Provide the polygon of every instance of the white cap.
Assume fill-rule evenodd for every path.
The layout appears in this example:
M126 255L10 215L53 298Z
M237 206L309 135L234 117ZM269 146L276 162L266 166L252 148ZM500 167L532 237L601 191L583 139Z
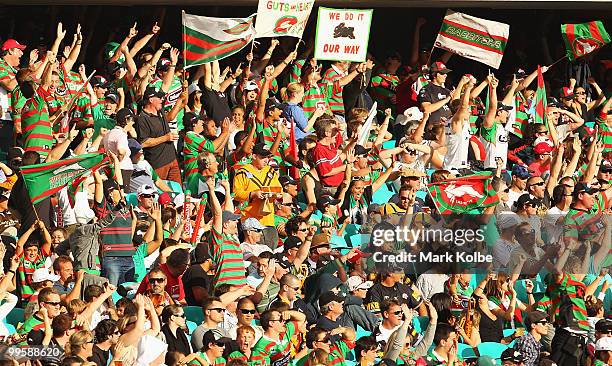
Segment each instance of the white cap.
M244 88L247 91L259 90L259 86L253 81L248 81Z
M141 366L147 366L155 360L161 355L167 351L168 344L157 338L151 335L145 335L140 338L137 349L138 355L136 361L136 365Z
M198 91L202 91L196 83L193 83L188 86L188 95L191 95L193 92Z
M50 273L48 269L44 267L43 267L34 271L32 277L32 282L34 283L38 283L46 281L50 281L55 282L59 280L61 276L55 275Z
M396 118L396 122L402 125L406 125L408 122L413 121L418 121L422 120L423 116L423 114L418 107L413 107L406 109L403 113Z
M509 211L505 211L498 214L497 219L497 224L499 228L503 230L508 229L521 223L521 221L517 214L513 212Z
M266 228L265 226L260 223L260 221L255 218L248 218L243 222L242 226L243 230L262 230Z
M359 289L363 289L366 290L373 286L373 282L371 281L365 281L359 276L352 276L347 279L346 284L348 288L351 292L355 291Z
M144 194L147 195L153 195L157 194L157 190L153 187L152 186L147 184L142 184L137 190L137 195L139 196Z
M612 337L603 337L599 339L598 339L595 345L595 351L612 351Z

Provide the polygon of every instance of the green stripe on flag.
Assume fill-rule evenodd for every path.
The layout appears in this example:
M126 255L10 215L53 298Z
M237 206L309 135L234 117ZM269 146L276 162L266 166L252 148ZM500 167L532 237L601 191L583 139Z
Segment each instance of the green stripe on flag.
M507 41L504 37L494 36L470 27L451 21L445 19L442 24L440 31L443 35L454 40L481 48L485 50L495 52L503 55Z

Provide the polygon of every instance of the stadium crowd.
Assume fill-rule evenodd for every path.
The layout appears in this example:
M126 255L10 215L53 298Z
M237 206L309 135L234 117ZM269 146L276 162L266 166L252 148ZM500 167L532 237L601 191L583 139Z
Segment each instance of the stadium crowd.
M104 49L105 67L90 78L91 67L77 64L84 36L79 25L72 36L59 23L54 43L36 49L12 38L3 41L0 63L1 148L4 159L0 164L0 299L1 365L199 365L203 366L502 365L612 365L612 294L610 277L612 234L612 70L600 62L597 53L587 56L592 72L552 79L549 67L541 66L549 95L544 112L536 107L538 70L517 69L512 75L457 75L446 66L452 53L433 58L429 48L420 46L418 34L425 20L418 19L410 57L393 52L369 57L367 63L321 62L312 57L312 41L279 58L280 42L296 43L291 39L263 41L255 51L244 48L240 65L223 60L183 69L181 50L165 42L157 50L147 46L161 28L132 29ZM34 204L20 167L57 162L55 176L69 157L102 153L111 164L96 170L73 192L68 186ZM492 259L481 263L454 263L442 260L391 261L401 253L445 257L458 253L480 253ZM469 229L482 234L471 240L418 236L415 232L445 230L455 233ZM483 196L490 203L458 215L457 201ZM489 176L481 190L459 184L458 177ZM385 235L374 244L373 236L405 227L412 233L408 241ZM368 118L374 101L378 107L372 124ZM536 113L544 113L546 123L536 123ZM51 181L36 183L51 190Z

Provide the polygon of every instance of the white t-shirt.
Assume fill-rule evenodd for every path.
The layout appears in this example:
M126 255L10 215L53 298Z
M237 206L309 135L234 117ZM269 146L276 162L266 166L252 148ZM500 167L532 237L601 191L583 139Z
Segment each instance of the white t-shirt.
M497 168L496 158L498 157L503 160L502 169L506 169L508 150L509 134L513 129L512 125L516 118L515 107L514 105L513 108L508 115L508 120L503 124L494 120L492 127L488 129L483 126L480 129L481 140L484 146L486 154L484 161L484 168Z
M0 87L0 106L2 110L2 112L0 115L0 119L5 120L11 121L12 119L10 113L8 112L10 107L10 102L7 91L4 88Z
M463 168L467 168L468 164L467 160L468 160L470 132L469 121L464 121L462 130L458 133L453 133L450 126L446 128L447 142L447 151L444 157L444 163L443 168L447 170L454 170Z
M440 293L445 291L444 284L450 277L446 274L440 274L429 272L432 270L428 270L417 278L416 287L421 291L422 295L425 299L429 300L433 294Z
M392 333L398 329L401 325L401 324L391 329L387 329L383 327L382 322L379 326L379 334L376 335L376 341L380 343L384 341L386 343L389 339Z
M519 244L499 238L494 244L491 249L491 253L493 257L494 265L495 268L501 267L505 268L508 264L512 250Z
M111 151L119 157L119 149L125 150L125 154L123 158L120 162L120 169L125 170L133 170L133 164L130 158L130 152L128 144L128 137L126 132L121 127L117 126L107 133L107 135L103 139L103 145L106 151Z
M555 206L548 210L542 220L542 230L545 235L546 243L554 243L558 242L562 235L564 229L563 225L563 221L568 211L563 211Z
M514 204L518 199L520 196L528 192L525 191L517 192L512 189L510 189L508 193L508 199L507 204L514 212Z

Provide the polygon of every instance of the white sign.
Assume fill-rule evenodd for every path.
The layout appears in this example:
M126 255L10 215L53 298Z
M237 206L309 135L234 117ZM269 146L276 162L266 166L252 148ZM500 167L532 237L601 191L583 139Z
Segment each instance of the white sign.
M266 37L291 36L301 38L307 23L309 16L314 4L314 0L259 0L255 29L257 38Z
M368 47L370 27L373 9L336 9L320 7L318 14L315 48L315 58L321 60L365 62Z

